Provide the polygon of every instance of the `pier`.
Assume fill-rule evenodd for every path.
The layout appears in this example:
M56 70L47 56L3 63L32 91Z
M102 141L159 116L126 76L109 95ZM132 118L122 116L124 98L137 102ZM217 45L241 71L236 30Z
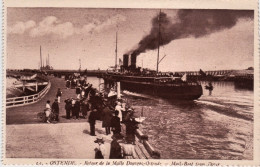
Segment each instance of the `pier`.
M57 69L46 69L42 70L36 69L22 69L24 70L16 69L8 69L7 72L7 76L13 74L13 76L18 73L34 73L32 74L39 73L43 73L49 75L53 75L59 77L67 75L70 75L75 73L84 74L90 76L99 76L105 73L107 71L105 70L79 70Z
M55 77L48 77L51 84L50 90L38 101L29 105L23 105L18 107L8 108L6 110L6 129L7 133L6 153L6 157L11 158L28 158L32 157L37 158L80 158L93 159L95 154L94 149L96 145L94 142L97 136L102 136L105 141L106 153L105 158L108 158L110 149L111 135L105 135L105 131L102 127L102 122L97 120L96 127L96 137L89 135L90 131L87 119L73 120L68 120L65 118L66 112L64 107L65 105L64 100L67 98L76 97L75 89L66 89L64 79ZM44 110L47 99L53 102L58 88L61 88L62 93L61 103L59 104L60 110L60 122L56 124L39 123L36 116L39 112ZM148 143L148 137L143 134L138 130L137 132L135 150L139 159L159 158L160 154ZM52 148L50 153L50 147Z
M51 70L49 69L41 71L41 70L26 69L22 70L12 69L8 70L7 71L7 75L8 77L8 73L21 72L43 73L45 73L49 75L52 75L60 77L62 76L74 74L74 73L85 74L89 76L101 76L101 75L106 73L106 70L80 70L82 71L76 70L63 70L53 69ZM248 70L217 70L207 71L203 71L205 76L212 77L228 77L232 78L236 77L238 78L249 77L249 78L253 76L254 70L250 70L252 69ZM202 74L199 70L197 71L175 71L174 73L182 76L183 75L185 74L189 76L195 77L202 76Z

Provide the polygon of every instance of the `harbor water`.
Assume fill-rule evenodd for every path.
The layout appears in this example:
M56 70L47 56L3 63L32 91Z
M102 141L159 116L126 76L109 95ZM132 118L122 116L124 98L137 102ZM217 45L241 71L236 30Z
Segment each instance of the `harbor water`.
M236 87L233 82L227 82L221 81L212 83L214 88L211 94L208 90L204 89L206 82L202 82L203 88L203 94L198 100L192 101L172 101L164 99L126 91L123 92L128 101L135 109L138 113L146 118L139 127L143 133L149 135L149 141L153 147L161 153L161 159L216 159L223 160L242 159L253 160L253 125L254 119L253 106L253 90L244 89ZM101 81L97 78L89 76L88 81L97 87Z

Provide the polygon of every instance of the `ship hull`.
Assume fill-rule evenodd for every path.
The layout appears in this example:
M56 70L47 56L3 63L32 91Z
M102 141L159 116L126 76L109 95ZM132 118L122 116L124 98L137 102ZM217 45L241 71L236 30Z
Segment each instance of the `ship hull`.
M160 97L168 99L185 100L194 100L199 98L202 94L202 89L201 85L197 84L188 83L184 83L180 85L178 84L160 84L149 82L143 82L131 81L131 80L120 77L121 78L115 78L111 79L111 78L104 77L105 83L108 82L120 82L121 84L121 89L123 90L127 90L133 92L151 95Z

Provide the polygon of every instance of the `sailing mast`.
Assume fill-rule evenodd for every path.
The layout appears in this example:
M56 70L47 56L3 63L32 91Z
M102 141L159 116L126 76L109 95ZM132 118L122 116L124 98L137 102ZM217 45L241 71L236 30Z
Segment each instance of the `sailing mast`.
M49 59L49 53L48 56L48 66L50 66Z
M116 33L116 42L115 55L115 71L117 68L117 31Z
M41 45L40 47L40 71L42 68L42 58L41 49Z
M159 62L159 58L160 44L160 27L161 25L160 24L161 10L160 11L158 19L158 24L159 22L158 29L158 48L157 61L157 65L156 68L157 66L156 70L157 75L158 73Z

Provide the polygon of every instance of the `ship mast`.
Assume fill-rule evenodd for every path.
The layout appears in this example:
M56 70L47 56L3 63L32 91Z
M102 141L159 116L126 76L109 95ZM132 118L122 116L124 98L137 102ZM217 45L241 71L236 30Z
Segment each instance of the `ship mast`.
M115 72L117 68L117 31L116 34L116 42L115 55Z
M81 59L79 59L79 73L81 70Z
M159 61L159 57L160 45L160 34L161 36L160 31L160 27L161 25L160 24L161 10L160 11L158 19L158 24L159 22L158 29L158 48L157 61L157 67L156 65L157 69L156 67L156 73L158 74Z

